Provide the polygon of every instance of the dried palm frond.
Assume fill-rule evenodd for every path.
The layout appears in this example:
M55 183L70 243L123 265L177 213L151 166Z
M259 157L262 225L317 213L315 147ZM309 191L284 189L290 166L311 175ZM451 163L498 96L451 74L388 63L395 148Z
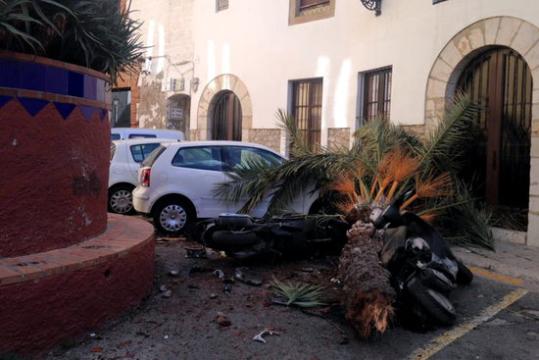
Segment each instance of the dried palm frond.
M430 177L421 181L418 176L416 179L416 185L415 194L411 197L401 206L401 210L405 209L418 199L427 198L439 198L448 197L452 195L452 188L453 180L449 173L444 173L434 178Z
M308 308L326 305L323 299L324 288L320 286L306 283L296 282L284 282L274 279L271 285L273 292L276 297L273 301L275 303L290 306L296 306L306 308Z
M414 175L417 171L420 165L420 161L415 157L409 155L401 149L399 150L401 154L392 165L393 166L390 170L393 174L393 183L391 188L387 196L387 200L390 201L392 200L396 192L397 188L401 183L409 178Z

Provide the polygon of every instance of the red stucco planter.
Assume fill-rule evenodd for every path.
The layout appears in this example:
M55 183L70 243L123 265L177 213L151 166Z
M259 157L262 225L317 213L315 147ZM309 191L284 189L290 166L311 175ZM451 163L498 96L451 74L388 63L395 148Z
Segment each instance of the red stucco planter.
M109 105L106 88L107 77L95 71L42 58L0 51L0 222L2 226L0 237L0 258L16 256L63 247L102 233L107 225L106 205L110 143L110 132L108 118Z
M0 359L5 354L32 354L41 352L66 340L96 329L108 320L138 304L151 291L154 269L153 225L139 219L107 214L108 175L110 159L110 130L108 118L110 99L106 76L91 70L42 58L0 51L0 350Z

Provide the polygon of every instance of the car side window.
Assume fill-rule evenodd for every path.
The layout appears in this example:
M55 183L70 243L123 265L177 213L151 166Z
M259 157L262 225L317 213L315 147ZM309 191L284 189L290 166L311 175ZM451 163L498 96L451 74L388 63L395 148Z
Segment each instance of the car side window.
M239 167L248 165L251 161L263 162L269 166L279 166L285 160L269 151L262 149L250 147L242 147L235 146L231 147L226 147L224 153L224 159L227 171Z
M179 149L172 161L172 165L177 167L215 171L222 171L223 165L221 158L221 147L212 146L200 147L188 147Z
M144 144L134 145L130 146L130 149L133 160L138 163L142 163L150 153L158 147L161 145L158 143L147 143L149 144Z
M112 133L111 136L111 140L120 140L121 138L120 134L116 133Z
M157 136L153 134L130 134L129 137L129 139L142 138L156 138Z

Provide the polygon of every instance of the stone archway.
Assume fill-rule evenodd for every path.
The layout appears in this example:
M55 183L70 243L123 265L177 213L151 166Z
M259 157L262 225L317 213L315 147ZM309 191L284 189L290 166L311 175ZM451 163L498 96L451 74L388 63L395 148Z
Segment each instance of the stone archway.
M249 133L252 128L252 104L250 96L246 86L238 77L232 74L223 74L216 77L208 83L202 92L198 107L197 120L197 139L208 139L208 128L211 121L211 107L212 101L217 94L223 91L231 91L237 96L241 105L241 110L242 118L241 122L242 130L242 139L250 139Z
M426 131L430 130L440 119L448 101L454 94L459 77L463 70L478 53L492 46L504 46L516 51L524 58L531 70L534 83L532 99L532 135L530 189L529 215L527 243L531 245L539 245L539 28L532 24L521 19L501 16L481 20L467 27L455 35L442 50L436 59L430 72L426 87L425 118Z

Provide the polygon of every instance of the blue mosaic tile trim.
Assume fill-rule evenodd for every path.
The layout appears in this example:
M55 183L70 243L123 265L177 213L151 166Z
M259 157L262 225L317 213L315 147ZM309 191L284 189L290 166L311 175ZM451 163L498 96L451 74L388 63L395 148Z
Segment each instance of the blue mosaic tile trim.
M106 82L99 78L56 67L42 64L0 58L0 87L22 89L47 92L57 94L84 98L101 101L105 101Z
M9 101L13 98L9 96L6 96L0 95L0 109Z
M97 110L98 112L98 109L92 106L80 105L79 107L82 113L86 120L91 120L92 117Z
M46 100L33 98L32 98L21 97L17 98L21 104L25 109L31 116L34 116L40 112L45 106L49 104L49 101Z
M76 105L74 104L64 103L54 102L54 104L57 110L63 118L65 120L72 112L75 109Z

